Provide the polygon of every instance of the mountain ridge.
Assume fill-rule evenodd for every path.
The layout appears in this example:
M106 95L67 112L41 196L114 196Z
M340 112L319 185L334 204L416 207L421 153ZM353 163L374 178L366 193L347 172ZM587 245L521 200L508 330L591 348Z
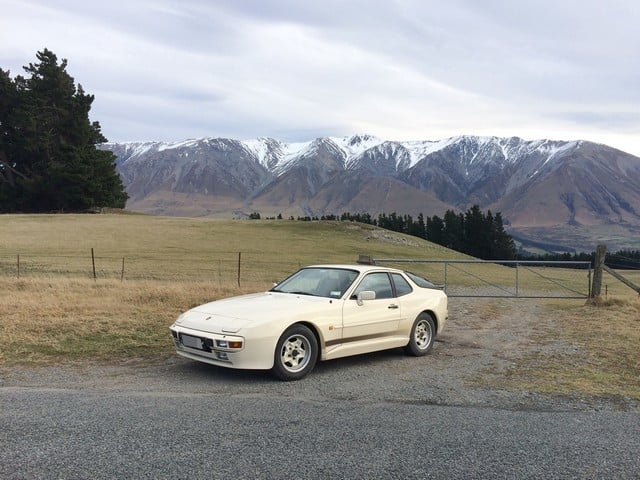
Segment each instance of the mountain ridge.
M524 238L534 230L532 240L559 243L557 238L545 238L545 228L551 235L554 227L565 227L583 231L578 247L591 241L588 227L614 225L627 231L632 239L640 228L640 158L604 145L587 141L525 140L518 137L485 137L465 135L434 141L390 141L366 134L343 137L320 137L307 142L287 143L268 137L246 140L207 137L176 142L133 142L102 145L117 156L116 167L130 196L127 208L158 214L177 215L243 216L253 211L268 215L298 216L365 212L372 214L395 211L409 214L442 215L446 209L465 210L473 204L502 213L507 226Z

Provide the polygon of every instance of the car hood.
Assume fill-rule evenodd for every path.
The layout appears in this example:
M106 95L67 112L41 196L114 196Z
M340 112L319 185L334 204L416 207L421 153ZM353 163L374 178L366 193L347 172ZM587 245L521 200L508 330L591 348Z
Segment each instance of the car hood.
M273 292L263 292L210 302L194 308L184 313L176 320L176 324L183 327L213 333L237 333L243 328L267 322L311 314L315 312L326 310L331 304L336 305L337 301L328 298Z

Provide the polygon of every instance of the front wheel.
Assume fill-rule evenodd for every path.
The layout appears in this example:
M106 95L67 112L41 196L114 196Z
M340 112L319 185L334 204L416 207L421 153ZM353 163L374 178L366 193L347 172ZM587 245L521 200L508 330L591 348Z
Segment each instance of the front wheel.
M434 319L429 313L421 313L414 322L410 335L409 343L404 348L407 354L415 356L422 356L428 353L432 348L436 332Z
M273 374L280 379L286 381L297 380L302 378L312 371L317 361L318 355L318 342L313 332L306 326L297 324L290 327L283 333L277 343L274 355L274 365L272 369Z

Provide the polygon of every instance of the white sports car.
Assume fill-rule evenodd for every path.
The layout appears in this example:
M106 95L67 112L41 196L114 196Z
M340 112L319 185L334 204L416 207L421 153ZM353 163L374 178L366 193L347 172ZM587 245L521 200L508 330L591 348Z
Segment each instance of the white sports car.
M369 265L319 265L302 268L267 292L240 296L216 301L196 307L182 314L170 328L178 354L187 358L224 367L244 369L269 369L281 380L297 380L308 374L319 360L327 360L402 346L409 355L422 356L429 352L436 336L441 332L448 317L447 295L439 288L425 279L401 270Z

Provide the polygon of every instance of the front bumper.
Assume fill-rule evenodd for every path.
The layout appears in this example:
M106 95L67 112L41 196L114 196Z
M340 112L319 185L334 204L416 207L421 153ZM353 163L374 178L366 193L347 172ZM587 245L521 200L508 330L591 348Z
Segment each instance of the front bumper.
M275 343L266 338L257 338L248 339L242 336L219 333L204 332L187 328L174 324L170 328L177 354L190 359L228 368L243 369L269 369L273 367ZM233 348L229 345L240 342L242 346L239 348Z

